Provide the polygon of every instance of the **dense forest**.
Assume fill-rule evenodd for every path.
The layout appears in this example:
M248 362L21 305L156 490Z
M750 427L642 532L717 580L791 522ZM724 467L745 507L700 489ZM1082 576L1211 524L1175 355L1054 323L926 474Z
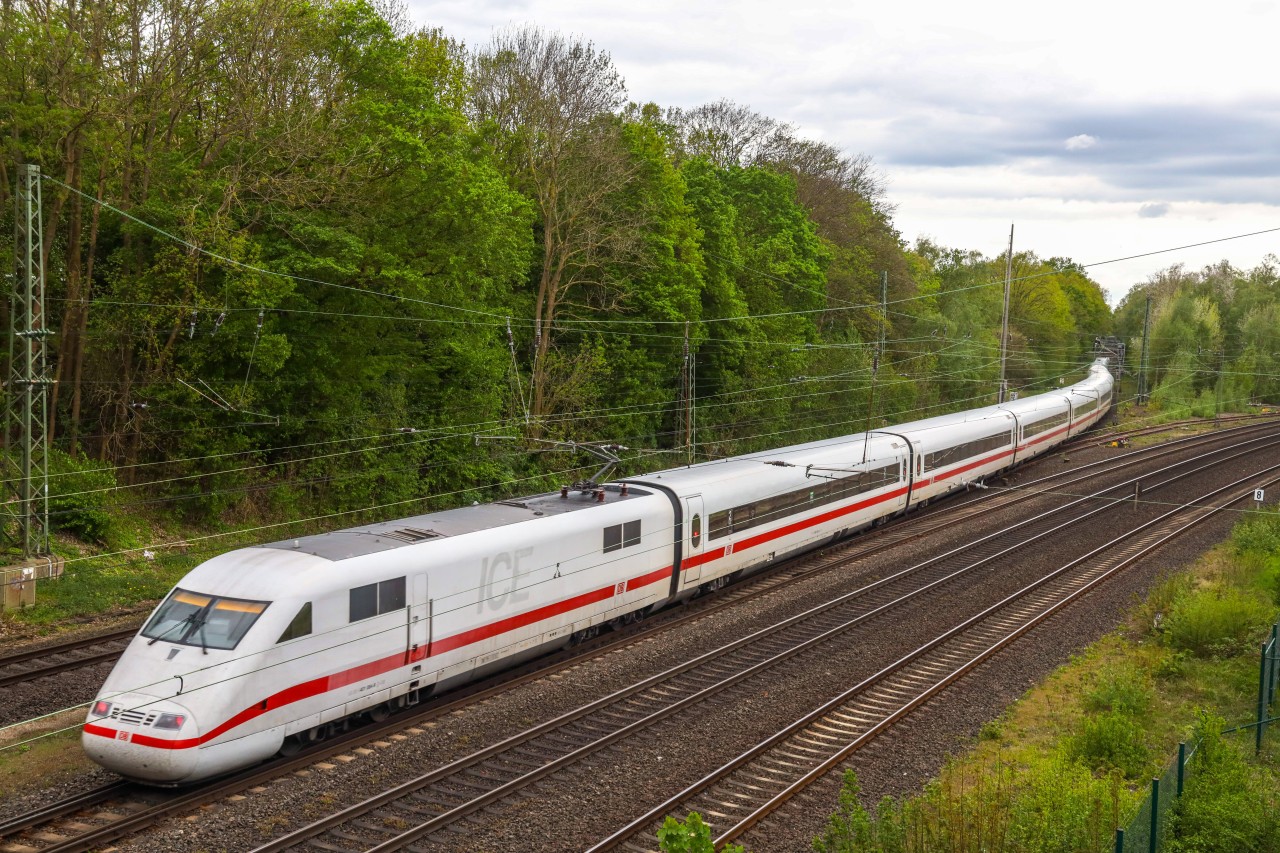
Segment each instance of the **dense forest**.
M383 517L558 484L594 471L595 459L555 442L625 444L624 470L653 468L826 436L994 401L1005 257L901 239L884 176L869 157L805 138L796 128L726 100L687 110L632 102L610 55L593 43L528 26L498 32L487 45L462 45L443 31L411 28L404 8L359 0L90 0L4 0L0 10L0 227L12 232L14 165L42 167L50 363L55 526L84 525L85 492L107 508L155 508L195 523L228 525L361 512ZM1174 269L1131 293L1114 321L1117 334L1140 339L1146 292L1155 297L1153 365L1161 386L1201 394L1223 375L1228 398L1271 394L1276 270L1266 265L1246 275L1223 268L1196 275ZM1113 319L1099 286L1072 260L1013 255L1010 382L1029 391L1079 376L1096 336L1112 332Z

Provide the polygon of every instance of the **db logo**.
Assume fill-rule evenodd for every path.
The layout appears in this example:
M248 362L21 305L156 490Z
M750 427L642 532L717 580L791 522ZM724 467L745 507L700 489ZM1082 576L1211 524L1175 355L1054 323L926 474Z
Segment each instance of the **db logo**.
M618 582L615 587L615 595L622 595L626 590L626 586L625 582Z
M115 739L120 740L126 742L131 742L131 733L124 731L117 731Z

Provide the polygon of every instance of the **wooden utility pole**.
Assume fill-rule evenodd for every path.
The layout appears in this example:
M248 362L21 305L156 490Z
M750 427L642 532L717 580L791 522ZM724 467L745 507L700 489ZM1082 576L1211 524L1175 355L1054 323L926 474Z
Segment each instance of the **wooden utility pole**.
M686 464L692 464L694 455L694 407L695 401L694 372L694 356L690 349L689 324L686 320L684 332L680 381L680 396L677 415L677 439L686 451Z
M998 395L998 403L1005 403L1008 397L1006 372L1011 281L1012 275L1012 259L1014 227L1011 223L1008 252L1006 263L1006 276L1003 295L1003 304L1000 346L1000 375Z
M1144 405L1148 402L1149 396L1147 375L1149 360L1148 361L1150 326L1151 298L1149 294L1146 299L1142 346L1138 384L1137 405Z

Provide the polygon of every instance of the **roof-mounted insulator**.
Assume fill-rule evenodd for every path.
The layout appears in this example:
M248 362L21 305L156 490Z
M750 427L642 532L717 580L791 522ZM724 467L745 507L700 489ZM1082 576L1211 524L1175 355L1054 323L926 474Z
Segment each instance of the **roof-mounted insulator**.
M569 494L569 486L561 486L560 491L560 497L563 499L567 499Z
M603 503L605 500L605 489L600 489L596 491L596 498L597 502Z
M620 485L620 496L628 496L628 484L624 483Z

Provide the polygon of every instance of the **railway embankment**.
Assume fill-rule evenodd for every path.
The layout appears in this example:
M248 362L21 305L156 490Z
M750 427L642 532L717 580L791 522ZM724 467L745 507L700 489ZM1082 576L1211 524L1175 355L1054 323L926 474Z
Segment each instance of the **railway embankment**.
M921 786L918 773L891 770L872 759L847 776L833 814L819 836L819 849L830 852L898 850L890 840L901 837L945 839L944 848L957 851L1031 849L1051 835L1067 849L1113 850L1115 828L1128 826L1182 742L1201 747L1187 764L1185 791L1162 828L1166 850L1217 849L1270 852L1280 847L1280 729L1272 726L1255 754L1255 731L1248 726L1258 719L1259 643L1280 615L1280 510L1239 514L1230 538L1193 561L1164 570L1146 596L1128 610L1121 623L1035 685L997 717L981 724L965 743L953 745L941 771Z

